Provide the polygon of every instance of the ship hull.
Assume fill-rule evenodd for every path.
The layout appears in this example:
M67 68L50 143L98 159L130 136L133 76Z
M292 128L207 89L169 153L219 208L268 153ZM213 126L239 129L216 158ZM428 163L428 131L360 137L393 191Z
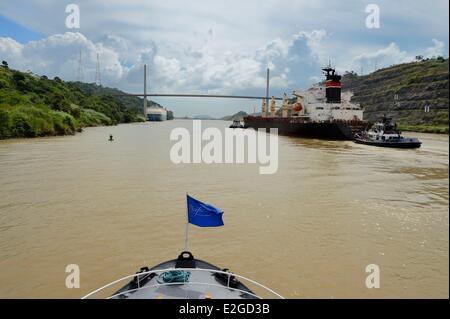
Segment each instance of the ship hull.
M420 142L380 142L372 141L361 139L355 139L355 143L379 147L397 148L408 149L420 148L422 143Z
M290 118L273 118L251 117L247 117L244 119L246 128L261 129L267 129L274 128L278 129L278 134L282 135L293 136L331 140L353 140L355 134L364 130L368 124L362 121L348 122L301 122L296 119Z
M160 122L165 121L167 120L166 116L159 114L148 114L147 117L147 121L152 122Z

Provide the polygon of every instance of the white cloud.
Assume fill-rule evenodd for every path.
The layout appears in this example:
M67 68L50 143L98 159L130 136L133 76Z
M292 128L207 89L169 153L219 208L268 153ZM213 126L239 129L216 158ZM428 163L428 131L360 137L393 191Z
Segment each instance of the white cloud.
M100 53L103 84L135 93L142 91L143 63L149 64L149 87L152 92L200 92L265 94L265 69L269 66L272 71L271 84L272 93L278 95L306 85L321 78L320 66L331 61L340 71L351 70L359 71L362 65L366 73L374 68L404 62L419 54L427 56L448 55L448 0L436 0L433 6L418 0L379 1L382 17L382 29L369 31L365 26L365 2L358 0L341 1L311 0L232 0L226 1L200 0L188 5L182 0L159 1L153 0L117 0L99 1L77 0L81 10L81 33L67 32L65 25L65 2L53 0L17 0L0 2L2 15L34 31L46 35L41 41L19 43L12 39L0 37L0 58L8 61L12 67L71 80L77 77L79 50L83 51L86 81L94 82L96 54ZM170 100L168 107L181 107L191 102ZM232 112L223 109L223 115ZM434 38L432 46L427 45Z
M92 83L94 78L97 53L102 57L102 68L105 78L112 79L120 79L125 71L119 60L118 54L113 50L104 46L100 43L96 44L89 40L83 35L79 33L69 33L53 35L45 39L30 42L23 45L11 39L5 38L0 38L0 52L2 57L5 56L11 67L21 69L29 69L35 73L51 77L58 76L68 80L75 80L78 74L79 58L79 52L82 52L82 63L85 73L86 79L92 78Z
M21 44L10 38L0 38L0 57L5 60L10 61L15 59L22 54L23 46Z
M322 64L326 63L332 53L331 52L330 48L326 47L328 43L326 41L329 36L325 30L314 30L310 32L301 32L297 33L294 37L295 41L301 40L302 39L306 39L306 43L309 48L311 52L311 57L317 60Z
M412 60L412 58L406 51L402 51L396 43L391 43L386 47L382 48L372 51L363 53L358 55L354 57L352 63L355 69L358 69L358 67L363 67L371 69L377 67L389 66L395 64L407 62Z
M82 65L86 82L94 82L97 52L101 59L101 65L102 75L105 85L118 85L127 90L140 90L142 86L142 72L144 64L148 63L152 89L166 92L173 91L202 91L231 92L237 89L242 90L254 88L263 88L265 84L264 70L266 66L262 60L266 57L256 53L252 56L240 53L228 53L215 55L204 48L201 55L190 57L183 56L183 48L174 54L180 58L159 54L155 43L147 49L141 51L133 65L127 67L121 62L120 49L126 47L127 43L122 39L111 37L104 42L94 43L80 33L57 34L38 41L32 41L23 45L10 38L0 38L0 56L5 57L13 68L24 69L30 69L35 73L51 77L58 76L68 80L76 80L78 75L80 50L82 54ZM272 86L281 87L288 85L285 73L283 72L272 79ZM189 63L182 63L186 59L190 59ZM267 52L271 51L269 43ZM287 54L286 46L283 56Z
M433 57L444 56L445 54L445 43L436 39L432 39L432 41L434 45L433 46L426 49L425 52L425 57Z
M348 70L355 70L358 72L362 69L367 73L377 69L397 64L413 61L417 55L423 55L426 57L449 56L445 52L445 43L436 39L432 39L433 46L425 48L418 48L413 52L409 52L405 50L401 50L398 44L393 42L385 47L373 49L369 51L365 51L356 55L349 63L342 63L348 66Z
M12 67L51 77L58 76L68 80L76 80L78 74L80 49L83 55L84 81L93 82L95 77L96 59L97 53L100 54L103 84L109 86L118 87L131 93L143 92L143 64L149 64L149 84L151 92L170 93L177 92L230 94L237 93L249 93L263 95L265 90L265 69L269 66L272 71L271 86L273 94L288 92L297 87L296 77L302 76L306 85L320 80L320 67L328 62L332 52L341 50L331 41L333 37L324 30L307 31L301 31L285 38L277 38L251 53L227 51L219 53L211 49L207 41L199 50L181 45L162 53L154 42L149 42L148 47L139 52L134 60L123 57L124 50L129 45L127 39L111 36L96 44L80 33L72 33L56 34L42 40L21 44L10 38L0 38L0 58L7 60ZM337 55L334 63L349 70L359 70L362 66L366 72L376 66L380 68L394 64L411 61L415 55L403 50L394 42L387 46L360 51L352 57L345 52L345 56ZM446 44L433 38L433 46L421 50L428 56L442 55ZM127 61L133 61L129 66Z

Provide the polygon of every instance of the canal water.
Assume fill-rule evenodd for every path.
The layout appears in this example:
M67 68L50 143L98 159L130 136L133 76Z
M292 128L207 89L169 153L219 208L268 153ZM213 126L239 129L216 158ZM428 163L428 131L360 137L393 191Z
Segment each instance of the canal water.
M290 298L449 298L449 293L449 135L411 134L423 140L423 148L416 150L385 149L355 144L350 141L330 141L285 137L279 138L279 168L275 175L259 175L259 164L173 164L168 155L173 144L169 137L173 128L184 127L192 130L192 121L179 120L161 123L147 123L91 128L76 136L0 141L0 298L77 298L115 279L133 273L146 264L150 266L175 257L183 250L186 213L185 193L224 209L225 228L190 228L189 248L197 257L255 280ZM80 266L81 289L66 289L66 267L69 263ZM365 283L369 263L380 267L380 289L368 289ZM226 128L230 122L206 121L203 126ZM107 142L111 133L115 136L115 142Z

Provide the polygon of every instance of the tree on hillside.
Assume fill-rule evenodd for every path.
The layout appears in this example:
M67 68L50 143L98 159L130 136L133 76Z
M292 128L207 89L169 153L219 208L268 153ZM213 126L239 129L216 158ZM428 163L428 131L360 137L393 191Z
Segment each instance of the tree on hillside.
M354 78L358 77L358 74L356 72L352 71L347 71L344 73L344 77L350 78Z
M9 113L5 110L0 108L0 139L2 139L8 137L10 130L10 126L11 126L10 122L10 118Z
M26 78L22 73L18 72L14 72L12 79L18 90L23 92L28 90L28 86L26 82Z
M2 63L1 67L5 68L6 69L10 68L9 67L8 63L6 61L2 61Z

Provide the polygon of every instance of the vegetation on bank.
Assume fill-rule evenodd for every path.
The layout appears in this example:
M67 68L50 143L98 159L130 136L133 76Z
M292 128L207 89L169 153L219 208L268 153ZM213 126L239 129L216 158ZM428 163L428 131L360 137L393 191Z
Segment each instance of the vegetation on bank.
M410 130L433 133L448 133L449 119L449 62L448 58L439 57L431 59L419 59L413 62L396 65L378 70L367 75L361 76L353 72L346 73L343 78L343 90L351 90L354 94L352 101L361 104L365 111L364 115L365 119L374 122L386 114L394 119L403 130ZM425 106L429 106L429 111L425 112Z
M421 115L423 119L413 121L413 123L425 123L423 124L408 124L408 122L401 119L397 121L400 128L405 131L411 131L427 133L449 134L449 112L447 107L447 110L434 110L434 112L424 113L421 114L416 112L413 116Z
M399 123L398 128L402 131L407 131L425 133L448 134L449 134L449 127L447 126L427 125L407 125Z
M5 60L0 67L0 139L23 137L36 137L54 135L68 135L80 131L85 127L117 124L143 121L142 110L142 99L131 96L116 96L124 93L118 90L106 88L92 84L76 82L65 82L57 77L50 79L45 76L39 76L10 69ZM150 105L156 103L150 101Z

